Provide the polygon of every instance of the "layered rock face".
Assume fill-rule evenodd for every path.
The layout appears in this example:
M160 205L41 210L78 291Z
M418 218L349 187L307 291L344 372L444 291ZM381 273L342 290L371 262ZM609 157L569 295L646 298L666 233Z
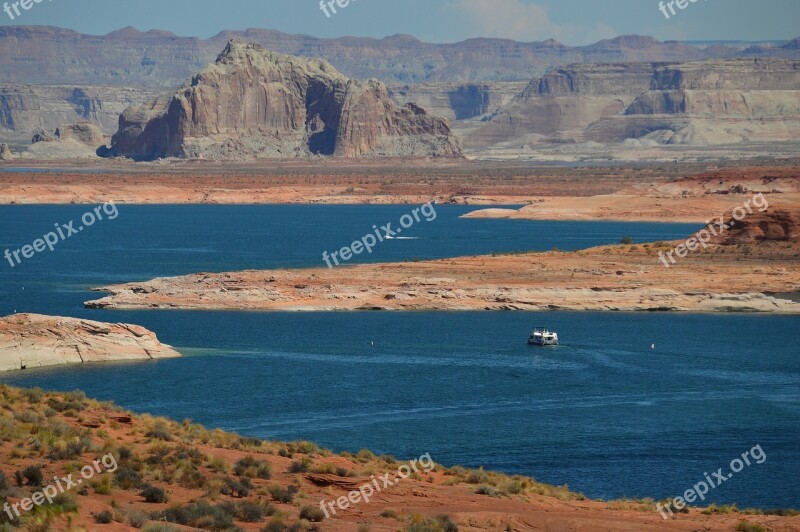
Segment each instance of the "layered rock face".
M140 326L124 324L112 324L72 318L54 317L35 314L17 314L0 318L0 371L65 364L128 360L144 360L180 357L179 353L169 346L160 343L154 334Z
M415 103L451 121L466 120L492 113L511 101L526 88L527 82L456 83L441 82L409 85L395 85L389 87L391 96L401 104L410 103Z
M451 133L447 122L414 105L400 106L391 99L385 86L374 80L364 82L348 79L323 60L311 60L270 52L255 44L243 44L230 42L214 64L198 74L174 95L159 97L142 105L129 108L120 116L119 129L112 139L113 154L139 159L178 157L219 159L285 157L332 155L347 157L386 155L442 156L460 154L460 143Z
M0 139L26 145L38 129L53 132L60 124L73 124L87 122L96 125L104 134L111 135L116 131L120 114L129 106L140 103L156 95L153 90L113 87L6 85L0 85Z
M580 65L554 70L541 78L533 80L523 92L488 122L465 139L466 147L478 149L500 144L530 144L538 142L580 142L591 141L608 144L634 140L656 144L713 145L755 141L796 140L800 135L800 63L791 60L754 58L707 61L681 64L637 63L595 65Z

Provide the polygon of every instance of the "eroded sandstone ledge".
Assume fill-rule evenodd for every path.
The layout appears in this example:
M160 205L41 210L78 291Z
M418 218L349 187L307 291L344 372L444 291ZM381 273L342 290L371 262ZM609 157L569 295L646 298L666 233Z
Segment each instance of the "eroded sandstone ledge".
M752 312L800 313L800 303L768 295L800 291L800 252L793 242L773 242L756 244L713 244L706 250L697 250L667 269L658 259L658 251L670 251L678 242L637 245L604 246L577 252L554 252L456 258L431 261L293 270L246 271L227 273L203 273L100 288L112 295L85 304L90 307L125 309L143 308L336 311L353 310L530 310Z
M140 326L127 324L113 324L73 318L56 317L34 314L16 314L0 318L0 371L5 371L53 365L126 360L143 360L180 357L179 353L169 346L159 342L154 333Z

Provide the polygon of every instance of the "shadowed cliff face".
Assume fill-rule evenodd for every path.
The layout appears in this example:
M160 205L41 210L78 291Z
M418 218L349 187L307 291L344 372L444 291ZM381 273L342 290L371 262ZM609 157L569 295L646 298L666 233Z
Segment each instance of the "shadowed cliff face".
M121 115L119 130L112 140L112 153L137 159L176 157L223 159L309 156L315 154L351 157L378 155L415 155L424 156L459 155L461 150L446 121L412 105L400 107L389 97L386 87L378 81L361 82L348 79L325 61L294 57L267 51L255 44L239 44L231 42L214 63L197 75L174 95L157 98L143 105L129 108Z

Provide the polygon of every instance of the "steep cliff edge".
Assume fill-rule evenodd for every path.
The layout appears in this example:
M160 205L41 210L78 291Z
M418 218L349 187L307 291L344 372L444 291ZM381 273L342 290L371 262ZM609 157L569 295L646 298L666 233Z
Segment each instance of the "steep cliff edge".
M214 64L204 69L172 96L161 96L142 105L129 108L120 116L119 130L112 139L112 154L137 159L153 159L167 157L200 158L220 160L327 155L350 157L389 155L438 156L460 155L460 142L452 135L447 120L430 115L423 109L414 105L400 106L390 98L384 84L374 80L364 82L348 79L324 60L294 57L265 50L259 45L230 42Z
M53 365L126 360L143 360L180 357L179 353L169 346L160 343L153 332L136 325L105 323L87 320L31 314L16 314L0 318L0 371L5 371Z

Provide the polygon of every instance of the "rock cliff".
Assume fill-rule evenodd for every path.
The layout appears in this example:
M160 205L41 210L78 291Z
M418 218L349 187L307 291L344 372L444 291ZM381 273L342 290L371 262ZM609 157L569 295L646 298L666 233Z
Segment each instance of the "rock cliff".
M238 159L324 155L351 157L388 155L443 156L461 154L460 142L451 134L449 125L444 119L430 115L418 106L410 104L402 107L389 97L386 87L375 79L365 82L348 79L324 60L299 58L268 51L257 45L230 42L215 62L195 76L174 95L161 96L142 105L129 108L120 116L119 129L112 139L112 154L139 159L174 157L216 159Z
M129 360L143 360L179 357L179 353L169 346L160 343L153 333L139 326L124 324L112 324L72 318L55 317L33 314L17 314L0 318L0 371L64 364Z
M105 134L110 135L114 133L118 124L119 115L129 106L140 103L157 95L153 90L116 87L58 86L42 86L1 84L0 89L0 137L4 140L27 145L38 130L52 131L61 124L73 124L89 122L99 127Z
M464 139L468 148L481 149L497 145L528 145L536 143L569 143L596 142L606 144L643 141L653 144L709 145L796 140L800 134L800 65L797 61L772 58L749 58L673 64L657 63L586 64L555 69L541 78L534 79L521 94Z

